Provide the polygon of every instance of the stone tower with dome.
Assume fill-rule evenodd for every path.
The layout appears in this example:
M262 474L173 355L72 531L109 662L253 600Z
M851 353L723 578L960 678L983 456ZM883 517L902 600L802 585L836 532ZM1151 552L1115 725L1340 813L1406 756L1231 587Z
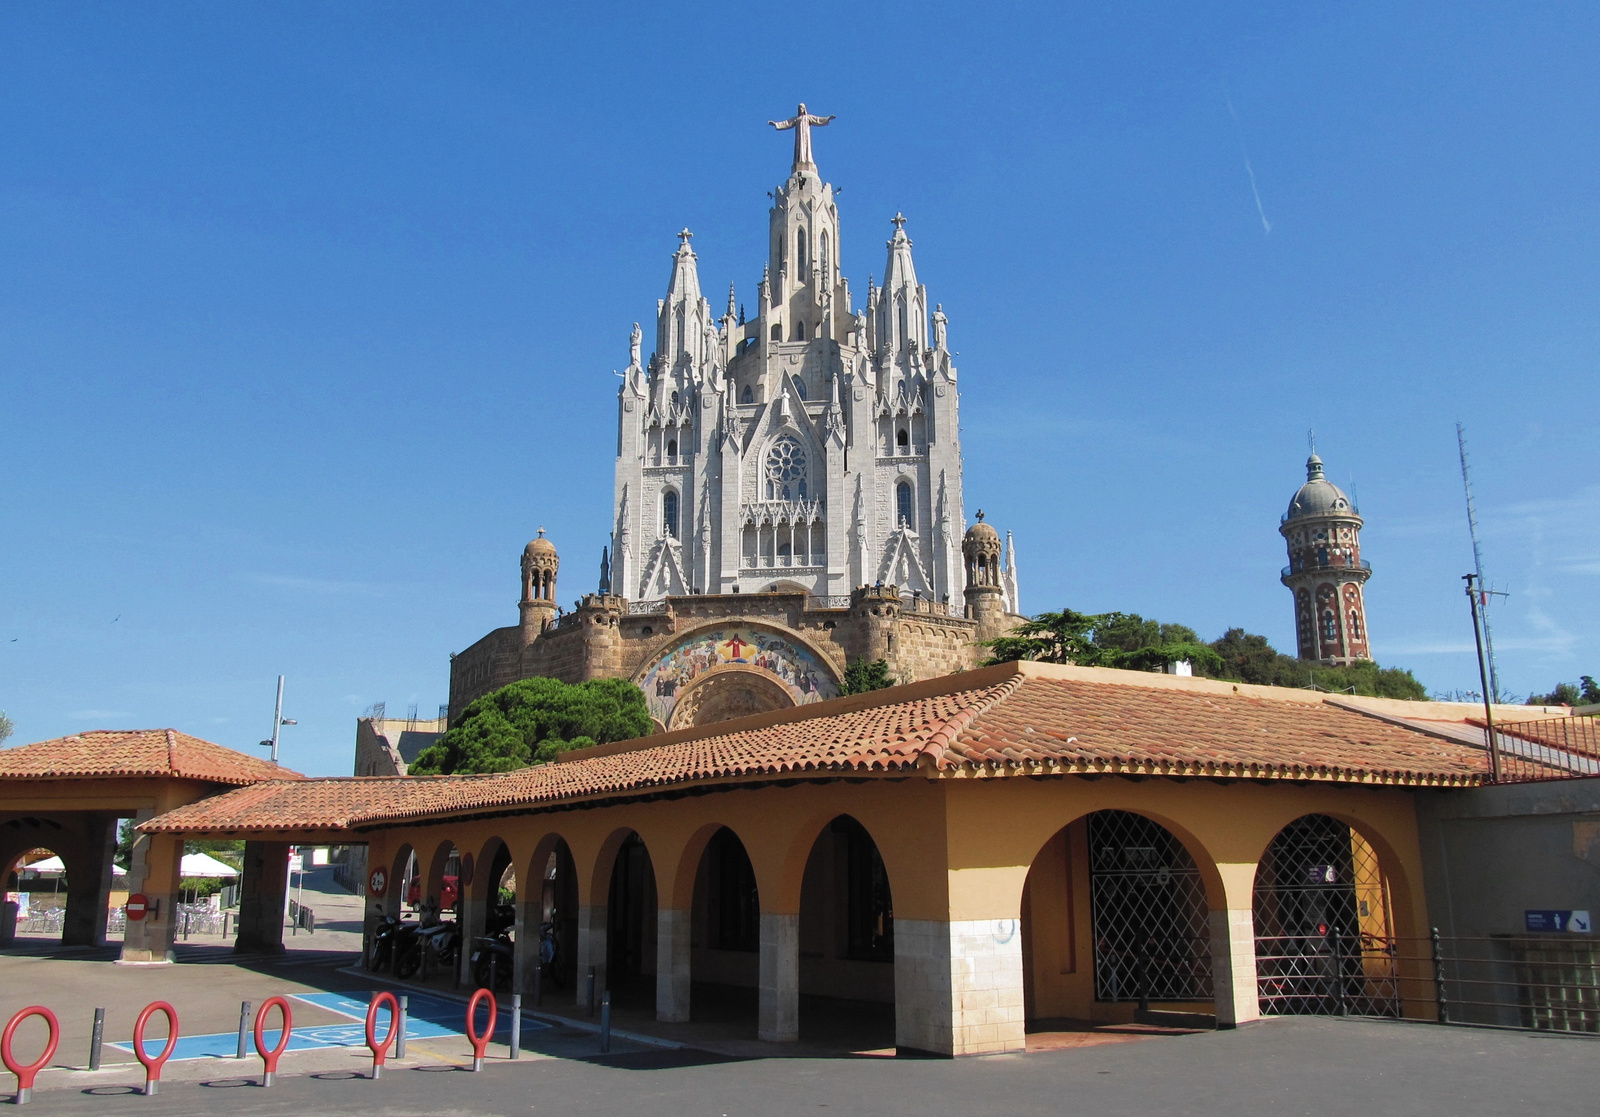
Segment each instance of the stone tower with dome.
M1307 462L1307 480L1296 493L1279 525L1287 544L1289 563L1282 571L1281 581L1294 595L1298 658L1343 666L1371 658L1363 589L1371 573L1370 563L1361 557L1360 536L1363 521L1353 502L1325 476L1323 463L1313 450Z
M645 353L644 331L635 323L618 397L614 503L600 585L565 609L556 602L557 554L542 532L522 552L520 625L496 629L451 659L450 716L456 718L474 698L518 679L542 675L574 682L600 677L628 678L643 688L653 716L663 728L679 728L828 698L838 693L849 662L884 659L892 677L904 683L973 668L987 656L983 641L1002 635L1020 620L1014 545L983 521L965 530L957 373L947 339L948 318L917 278L904 217L892 218L881 283L868 282L865 306L855 307L843 266L841 218L833 187L820 177L810 133L830 121L802 107L794 118L772 124L796 134L790 173L770 194L768 253L749 314L732 289L720 317L703 293L689 230L679 232L664 299L658 300L653 351Z

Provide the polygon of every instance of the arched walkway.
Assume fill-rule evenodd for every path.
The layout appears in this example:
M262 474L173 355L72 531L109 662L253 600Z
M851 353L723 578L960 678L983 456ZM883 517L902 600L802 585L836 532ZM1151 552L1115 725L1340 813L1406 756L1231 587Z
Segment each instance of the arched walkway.
M1402 1015L1402 1008L1389 881L1375 846L1345 822L1321 813L1296 818L1276 835L1258 864L1253 893L1256 959L1260 1010L1263 1015Z
M715 830L700 853L695 873L689 920L690 966L694 1019L734 1023L754 1036L757 1030L761 916L760 895L755 873L744 845L736 833L725 826Z
M630 831L617 849L610 874L606 913L606 975L604 988L611 992L613 1003L621 1006L654 1008L657 941L657 892L654 866L647 848L637 833Z
M1209 907L1206 882L1192 853L1172 831L1150 818L1125 810L1099 810L1075 821L1053 835L1032 861L1023 891L1021 915L1025 1015L1031 1027L1049 1027L1045 1022L1127 1019L1131 1008L1162 1004L1206 1008L1213 997Z
M578 987L577 966L580 910L577 872L569 845L560 835L547 835L539 844L527 867L527 885L518 889L521 911L518 940L518 988L534 996L536 1004L558 990L567 1002Z
M806 862L801 888L799 927L800 1033L826 1032L836 1039L845 1034L852 1046L880 1048L895 1044L894 906L890 880L876 842L861 823L849 815L839 815L824 826L814 842Z
M53 940L66 942L67 911L71 894L67 867L64 859L52 848L39 846L14 855L0 871L0 883L4 891L19 897L15 933L19 940Z

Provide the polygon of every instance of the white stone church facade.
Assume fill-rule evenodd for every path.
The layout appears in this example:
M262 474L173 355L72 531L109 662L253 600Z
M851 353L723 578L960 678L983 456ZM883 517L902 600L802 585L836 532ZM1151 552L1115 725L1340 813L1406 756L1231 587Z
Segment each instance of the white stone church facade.
M869 285L864 309L853 308L835 193L809 158L809 142L775 192L769 214L769 252L750 319L741 314L732 286L720 318L703 292L688 230L680 235L665 299L658 301L654 353L642 358L638 327L619 397L611 589L638 601L696 593L737 593L776 585L826 597L882 582L939 602L961 599L964 520L957 373L948 345L945 316L918 281L903 217L895 216L881 286ZM1006 562L1006 611L1018 613L1014 563Z
M841 227L834 189L821 178L811 153L810 129L828 121L801 108L796 118L774 125L795 131L795 155L788 179L771 194L769 252L751 317L744 315L731 288L720 318L703 292L689 231L680 232L665 298L658 302L654 351L646 358L638 324L619 394L613 525L599 586L568 612L557 606L558 555L542 532L522 552L520 624L494 630L451 659L451 719L481 695L520 678L628 678L643 688L653 716L663 728L676 728L822 700L839 693L850 662L884 660L892 677L905 683L975 667L989 655L983 642L1005 633L1020 619L1014 547L981 518L968 530L964 514L957 378L941 309L918 281L903 217L894 216L881 287L869 284L864 308L855 308L841 265Z

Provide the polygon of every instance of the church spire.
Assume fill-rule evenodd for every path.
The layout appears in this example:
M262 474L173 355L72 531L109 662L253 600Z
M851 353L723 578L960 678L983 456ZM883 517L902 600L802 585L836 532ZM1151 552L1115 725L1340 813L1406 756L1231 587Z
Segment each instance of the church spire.
M892 354L919 354L926 346L927 317L925 311L925 290L918 284L911 251L913 241L905 233L906 218L898 212L893 219L894 233L887 243L888 255L883 283L878 298L879 327L876 335Z

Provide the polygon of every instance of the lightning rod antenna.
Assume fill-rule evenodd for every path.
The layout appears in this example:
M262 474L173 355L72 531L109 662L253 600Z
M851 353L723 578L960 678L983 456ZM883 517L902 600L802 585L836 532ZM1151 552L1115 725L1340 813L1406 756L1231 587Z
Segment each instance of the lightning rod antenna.
M1484 574L1474 497L1471 486L1467 451L1463 424L1456 423L1461 471L1466 502L1467 515L1474 559L1477 585L1481 598L1480 612L1484 647L1488 668L1488 684L1491 702L1500 703L1500 694L1488 612L1488 605L1491 593L1485 592L1487 585Z

